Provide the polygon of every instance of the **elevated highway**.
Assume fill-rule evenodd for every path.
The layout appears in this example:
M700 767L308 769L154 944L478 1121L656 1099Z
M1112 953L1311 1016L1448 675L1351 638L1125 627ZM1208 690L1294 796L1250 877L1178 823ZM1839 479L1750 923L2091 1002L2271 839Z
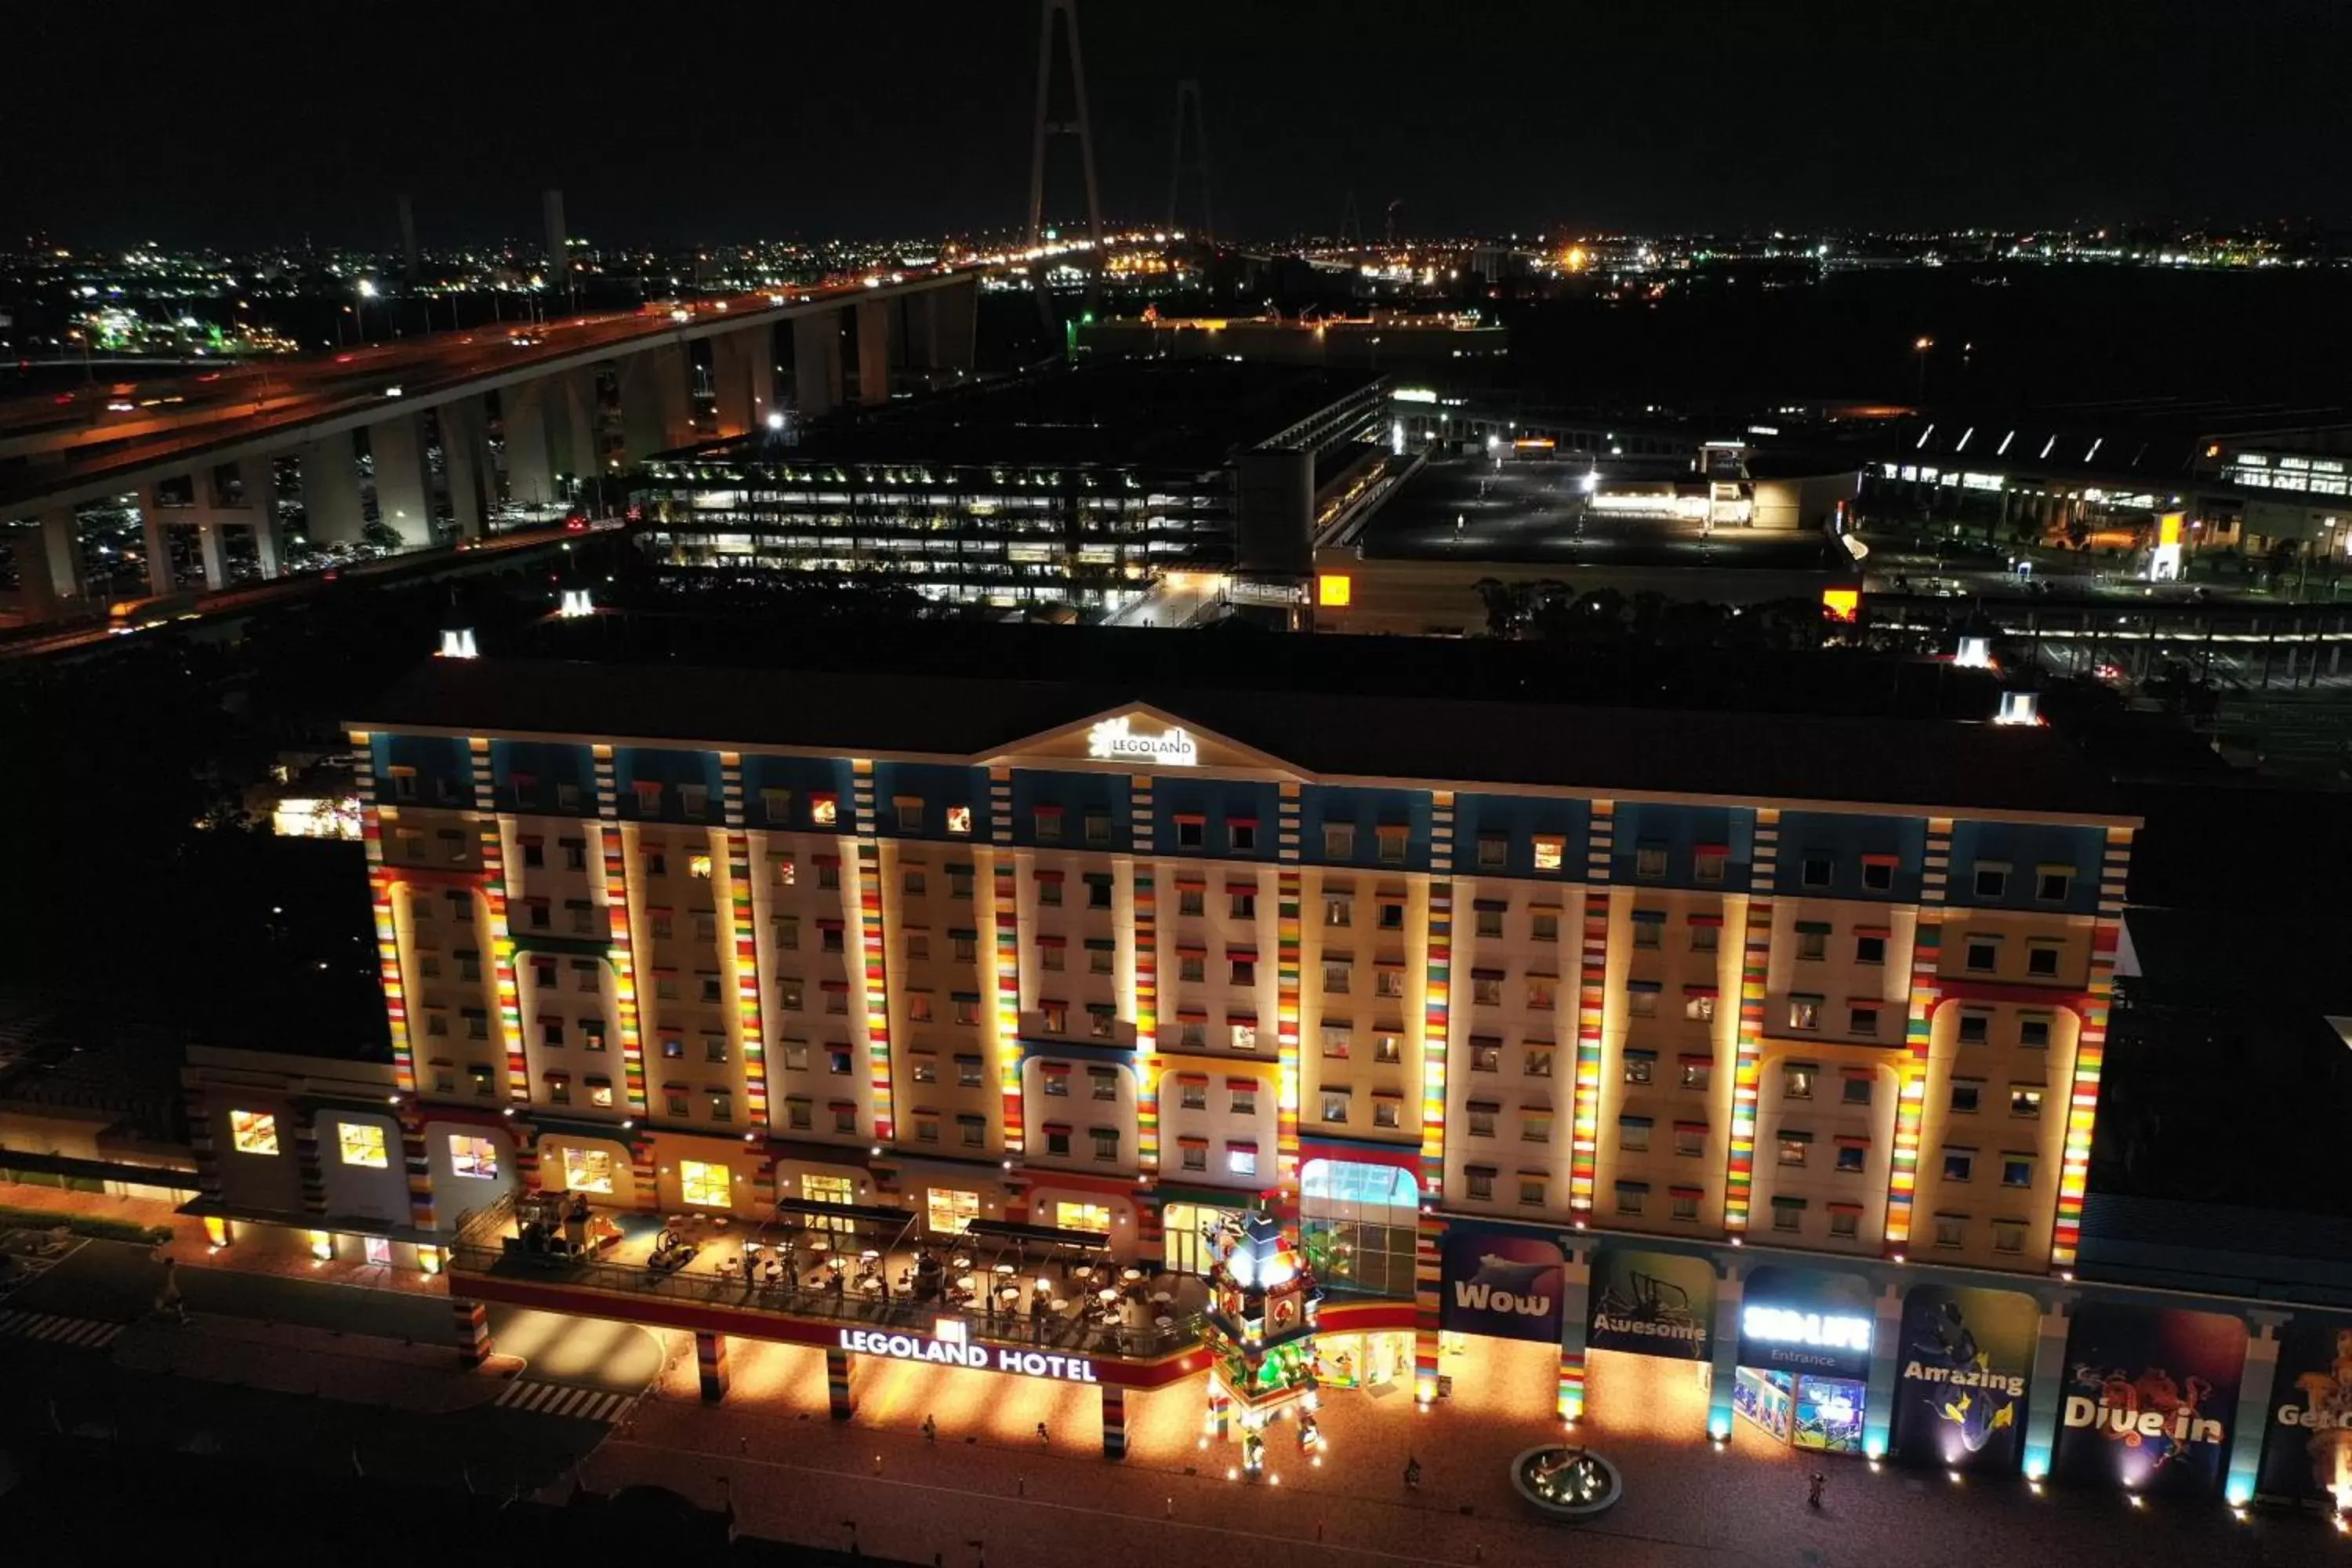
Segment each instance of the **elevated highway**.
M15 556L17 619L43 619L74 611L89 583L77 510L89 502L135 494L151 592L179 590L171 529L194 530L194 559L207 588L223 586L226 532L248 530L263 578L277 576L282 557L276 508L279 460L294 459L311 543L355 542L373 515L410 547L436 542L444 510L462 538L479 538L499 503L560 507L601 476L627 470L656 451L751 431L782 410L817 418L849 401L884 402L896 388L933 385L971 367L979 270L940 268L790 289L423 337L108 389L108 398L27 399L0 408L0 540ZM782 330L789 336L790 395L781 388Z

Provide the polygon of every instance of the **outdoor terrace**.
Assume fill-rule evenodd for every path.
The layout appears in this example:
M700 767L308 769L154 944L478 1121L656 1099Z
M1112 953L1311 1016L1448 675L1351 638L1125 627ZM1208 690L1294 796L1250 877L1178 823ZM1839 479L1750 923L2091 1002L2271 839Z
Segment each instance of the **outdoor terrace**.
M513 1194L466 1218L447 1260L452 1272L810 1321L933 1334L942 1320L959 1321L969 1341L1114 1358L1159 1359L1197 1345L1206 1288L1194 1277L1119 1264L1102 1235L982 1220L949 1240L916 1236L919 1216L903 1210L782 1199L763 1219L698 1210L668 1215L575 1205L566 1194Z

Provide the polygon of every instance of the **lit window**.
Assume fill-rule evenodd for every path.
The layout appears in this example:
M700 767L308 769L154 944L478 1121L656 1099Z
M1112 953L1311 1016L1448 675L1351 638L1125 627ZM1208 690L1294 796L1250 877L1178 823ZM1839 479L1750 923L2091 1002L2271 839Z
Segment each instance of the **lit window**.
M1806 1165L1811 1141L1810 1135L1783 1133L1778 1141L1777 1152L1778 1163L1784 1166L1800 1167Z
M615 1189L613 1160L609 1152L566 1146L561 1150L566 1191L591 1192L609 1194Z
M971 808L964 804L948 806L946 814L947 831L951 835L967 836L971 832L972 816Z
M1257 1151L1254 1146L1233 1144L1226 1147L1228 1174L1254 1177L1257 1173L1258 1166Z
M488 1180L497 1178L499 1172L498 1147L490 1139L467 1134L449 1134L448 1142L453 1174L461 1177Z
M1650 1052L1627 1052L1623 1060L1623 1081L1628 1084L1645 1085L1654 1081L1654 1058Z
M2038 1118L2042 1111L2044 1091L2041 1086L2013 1085L2011 1089L2011 1114L2022 1118Z
M1792 1029L1812 1030L1818 1028L1821 1002L1818 998L1791 997L1789 1010L1789 1027Z
M344 1122L340 1124L338 1138L341 1163L373 1169L388 1169L388 1154L386 1135L382 1126L367 1123Z
M1374 1118L1373 1124L1376 1128L1394 1130L1400 1127L1402 1108L1398 1100L1384 1099L1375 1100L1373 1110Z
M1705 1090L1708 1088L1711 1079L1711 1063L1685 1059L1681 1065L1681 1087L1685 1089Z
M1557 872L1562 869L1564 863L1565 840L1560 837L1538 835L1533 839L1533 868L1538 872Z
M698 879L709 879L713 873L713 860L711 855L706 852L698 852L688 855L689 876Z
M731 1205L731 1172L726 1164L691 1160L681 1160L679 1163L681 1199L684 1204L693 1206L725 1208Z
M230 1116L233 1146L238 1152L274 1156L281 1152L274 1114L231 1110Z
M1714 994L1686 994L1685 1003L1685 1019L1691 1021L1712 1021L1716 1015L1717 998Z
M1812 1097L1814 1081L1819 1068L1811 1063L1789 1063L1783 1065L1781 1071L1782 1093L1784 1099L1798 1100L1809 1100Z
M1322 1121L1332 1123L1346 1123L1349 1120L1349 1109L1351 1098L1349 1091L1326 1087L1321 1093Z
M814 826L836 826L838 819L838 801L835 795L829 794L819 794L811 795L810 804L811 820Z

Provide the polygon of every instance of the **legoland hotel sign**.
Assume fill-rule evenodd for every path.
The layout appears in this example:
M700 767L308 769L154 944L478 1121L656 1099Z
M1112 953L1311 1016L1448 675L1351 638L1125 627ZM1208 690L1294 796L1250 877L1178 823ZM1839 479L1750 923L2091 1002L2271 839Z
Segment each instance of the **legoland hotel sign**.
M868 1330L844 1329L839 1331L839 1347L846 1352L1088 1384L1100 1383L1091 1358L959 1342L953 1338L934 1339Z
M1136 731L1129 717L1121 717L1097 721L1087 731L1087 754L1090 758L1128 763L1142 763L1159 766L1196 766L1200 759L1195 740L1181 727L1172 727L1156 733Z

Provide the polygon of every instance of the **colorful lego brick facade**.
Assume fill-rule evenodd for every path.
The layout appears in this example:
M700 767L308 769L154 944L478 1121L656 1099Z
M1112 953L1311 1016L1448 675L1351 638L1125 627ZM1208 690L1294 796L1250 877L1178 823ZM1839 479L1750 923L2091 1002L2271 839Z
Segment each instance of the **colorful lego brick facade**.
M2079 1247L2081 1225L2122 922L2131 839L2131 829L2115 826L2107 832L2102 860L2096 923L2094 929L2087 1000L2080 1023L2070 1094L2050 1267L2071 1277Z
M1731 1121L1728 1143L1724 1221L1726 1234L1738 1237L1749 1229L1754 1188L1760 1068L1772 939L1774 879L1777 872L1780 812L1769 808L1758 810L1753 831L1751 887L1744 929L1738 1021L1735 1049Z

